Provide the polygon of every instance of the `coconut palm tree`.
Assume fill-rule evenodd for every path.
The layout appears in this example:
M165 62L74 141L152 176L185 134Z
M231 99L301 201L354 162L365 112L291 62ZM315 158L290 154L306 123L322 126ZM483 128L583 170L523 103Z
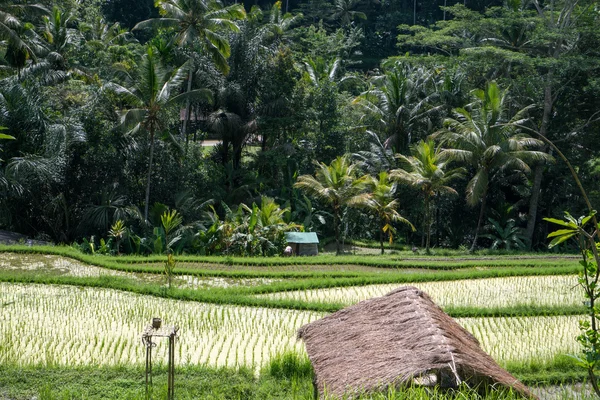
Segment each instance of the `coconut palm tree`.
M49 16L43 16L44 25L41 34L44 39L44 56L52 65L54 69L64 70L68 68L66 56L69 49L77 45L83 38L82 33L76 29L69 28L73 16L67 12L62 12L56 5Z
M37 52L39 57L37 62L31 64L23 69L23 73L21 77L25 79L36 77L41 84L48 86L56 84L66 80L75 72L81 75L85 74L83 71L70 68L68 60L68 54L76 50L79 44L84 38L82 33L78 29L69 28L72 22L72 15L68 12L62 12L56 5L52 10L51 14L43 16L43 24L40 28L40 35L36 42L39 48Z
M184 65L172 73L168 72L161 64L154 52L153 48L149 46L135 75L122 71L125 75L125 86L114 82L104 84L104 90L111 91L123 99L131 107L122 111L121 124L127 131L127 135L134 135L140 132L148 134L149 155L144 214L144 221L148 221L148 214L153 158L156 134L164 131L166 127L162 113L165 108L171 105L185 100L192 96L196 96L211 99L211 95L208 90L202 89L174 96L173 92L178 89L185 78L188 66Z
M229 54L229 44L227 38L220 32L239 32L239 27L233 20L245 18L245 12L242 4L236 4L225 7L219 0L164 0L157 3L165 17L152 19L138 23L133 30L149 27L175 28L177 41L180 45L187 46L198 44L212 59L217 67L226 74L228 70L227 58Z
M39 90L31 85L24 85L15 78L13 77L4 80L0 88L0 109L1 123L14 139L3 142L0 157L7 162L0 162L0 202L5 205L0 217L14 229L29 225L33 219L39 222L43 213L44 202L54 194L50 191L60 185L65 160L69 157L70 142L69 133L61 129L60 124L52 124L43 112L42 101Z
M226 7L218 0L159 0L158 5L164 17L146 20L137 24L133 29L142 29L148 27L174 28L177 33L177 41L180 46L187 47L199 46L202 51L212 59L216 67L225 74L229 71L227 60L230 54L230 46L226 36L221 32L239 32L239 27L233 20L246 18L243 4L235 4ZM187 92L191 92L194 69L193 64L193 56L190 57L187 87ZM181 134L184 138L187 133L187 123L190 112L190 104L189 99L186 104L186 112Z
M325 83L330 82L339 87L344 83L355 82L359 82L360 80L357 76L343 74L342 67L342 61L339 57L335 59L327 60L322 57L314 57L316 58L307 57L302 66L304 71L303 78L314 87L318 87Z
M0 0L0 38L6 40L6 49L4 57L12 67L16 68L19 76L21 69L25 67L28 60L37 60L36 56L40 48L34 28L32 24L22 22L20 18L24 13L44 15L50 13L44 6L37 4L16 4L12 1Z
M390 243L392 243L395 230L392 222L400 222L409 225L414 232L414 226L406 219L399 214L397 210L400 202L395 197L395 193L397 188L397 184L393 182L389 173L384 171L379 173L377 178L370 175L366 175L357 180L356 184L366 189L367 192L356 195L349 199L348 205L359 208L363 208L374 214L378 218L380 227L379 233L381 254L384 254L384 236L388 234Z
M285 222L284 218L285 214L290 212L290 208L281 208L272 198L262 197L260 207L254 204L253 203L252 215L257 215L256 228L261 236L265 238L270 242L276 245L284 242L284 232L299 228L300 226L293 223L289 224Z
M88 24L82 22L79 24L79 28L83 34L88 43L101 47L107 47L115 45L123 45L137 41L131 32L124 28L117 22L110 25L105 21L105 19L99 16L93 22Z
M375 132L369 130L365 131L368 136L369 150L362 150L353 154L353 157L360 166L361 169L371 174L375 175L383 171L389 171L398 166L393 151L385 147Z
M460 162L472 168L475 173L467 185L466 194L467 203L471 206L481 205L479 217L474 239L470 251L475 249L478 236L484 216L490 180L500 173L511 171L530 172L530 164L552 160L551 156L543 152L530 149L542 147L542 142L519 133L518 125L525 121L525 116L530 107L526 107L510 116L507 105L507 92L501 90L495 82L490 82L484 90L478 89L472 92L475 101L465 108L454 109L455 118L447 118L444 123L445 129L434 135L439 137L446 148L440 154L441 160L451 160Z
M118 194L117 189L117 185L114 185L101 191L97 199L84 210L78 229L81 233L99 232L103 234L109 229L109 227L119 221L127 221L131 219L141 220L141 214L137 207L130 205L127 196Z
M268 24L266 26L267 33L267 38L275 44L278 45L283 41L287 33L292 27L302 19L303 15L300 13L293 15L287 12L287 2L286 5L286 10L284 14L281 9L281 1L276 1L273 5L270 11L269 20Z
M398 169L390 171L390 177L395 180L407 183L420 189L423 195L424 201L424 226L426 234L426 252L429 253L430 249L431 225L431 204L433 199L440 194L446 194L457 195L456 191L448 185L452 180L463 178L466 171L464 168L446 170L447 163L440 158L441 149L435 147L435 143L431 140L426 141L421 141L411 148L411 156L396 155L400 161L407 165L407 169Z
M357 18L361 19L366 20L367 18L366 14L362 12L353 10L360 1L361 0L335 0L333 12L330 18L334 20L339 20L341 25L345 27L349 26Z
M22 137L22 132L15 130L15 144L18 148L19 155L9 159L4 173L12 209L16 211L14 215L19 215L18 224L28 225L33 220L43 222L53 234L53 238L58 241L65 242L72 238L71 223L73 215L73 208L65 194L69 161L76 150L78 144L86 142L86 134L79 124L68 123L64 124L47 124L42 131L37 133L40 142L35 146L29 147ZM2 186L6 186L0 177ZM3 103L2 108L6 109Z
M308 194L330 205L332 209L333 221L336 243L336 254L341 254L340 240L341 228L341 218L343 210L349 201L360 189L355 183L357 164L352 164L349 155L344 155L333 160L330 165L320 162L315 161L316 169L315 176L307 175L300 176L294 186Z
M397 153L405 152L408 148L412 139L417 136L420 123L425 122L441 107L431 107L431 97L435 94L433 90L428 94L429 86L431 82L432 74L424 68L415 69L398 63L389 68L385 69L384 74L371 78L371 87L356 98L353 103L363 108L365 113L362 119L370 121L369 127L385 138L385 146Z

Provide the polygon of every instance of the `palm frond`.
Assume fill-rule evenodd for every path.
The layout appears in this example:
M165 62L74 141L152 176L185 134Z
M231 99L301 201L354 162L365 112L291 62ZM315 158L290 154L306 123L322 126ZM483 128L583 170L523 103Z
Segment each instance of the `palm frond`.
M416 183L418 179L414 174L405 170L401 169L395 169L391 171L390 172L390 178L394 180L412 185Z
M466 164L471 164L473 161L473 156L474 156L473 152L467 150L455 149L448 148L443 150L442 151L439 156L440 160L445 161L453 161Z
M186 92L179 95L175 96L170 99L169 104L173 103L178 104L184 103L185 101L189 100L193 102L202 100L212 104L214 100L212 92L210 89L196 89L189 92Z
M40 182L56 182L60 179L60 175L57 170L60 167L57 163L55 159L42 157L37 155L24 155L26 156L12 158L7 165L5 175L11 180L17 182L35 181Z
M121 119L121 124L124 129L129 130L143 122L148 113L146 109L142 108L136 108L134 109L129 109L122 112Z
M132 31L137 30L149 29L168 28L177 27L179 24L179 20L176 18L156 18L158 19L153 19L142 21L136 24L132 29Z
M482 201L483 195L487 192L489 181L489 176L488 171L484 169L479 169L475 175L469 182L467 186L466 192L466 196L467 202L470 206L474 206L478 204L481 199Z
M118 84L114 82L106 82L102 87L102 91L108 91L113 93L122 98L127 103L135 106L139 106L143 104L139 96L133 92L130 88L127 88Z

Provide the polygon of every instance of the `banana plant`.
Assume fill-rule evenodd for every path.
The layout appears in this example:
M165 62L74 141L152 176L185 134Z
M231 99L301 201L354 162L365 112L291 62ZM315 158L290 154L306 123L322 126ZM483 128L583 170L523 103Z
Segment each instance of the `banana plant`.
M525 240L525 236L520 228L516 226L516 223L514 219L507 220L505 225L503 225L498 221L492 218L488 218L489 223L491 224L488 228L490 233L481 235L482 238L486 238L493 241L491 249L505 248L507 250L511 250L513 247L521 250L526 248Z

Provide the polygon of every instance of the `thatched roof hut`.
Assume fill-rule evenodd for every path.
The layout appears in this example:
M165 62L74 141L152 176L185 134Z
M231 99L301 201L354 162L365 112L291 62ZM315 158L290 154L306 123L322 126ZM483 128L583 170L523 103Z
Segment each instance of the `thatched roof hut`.
M408 286L399 288L382 297L370 299L344 309L300 328L298 335L304 342L315 372L315 384L321 396L326 392L328 396L339 396L383 390L390 386L421 384L435 384L445 387L452 387L464 382L481 390L491 384L508 386L525 397L535 398L524 385L502 368L480 348L478 341L434 303L428 295L417 288Z

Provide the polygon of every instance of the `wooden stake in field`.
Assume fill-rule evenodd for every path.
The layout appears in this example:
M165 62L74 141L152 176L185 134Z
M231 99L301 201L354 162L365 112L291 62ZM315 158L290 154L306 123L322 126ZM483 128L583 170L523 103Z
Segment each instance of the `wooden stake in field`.
M158 345L152 341L152 337L163 337L168 338L168 373L167 396L167 400L174 400L174 374L175 352L175 340L179 327L175 326L161 329L162 321L160 318L153 318L152 323L145 328L142 334L142 341L146 348L146 363L145 378L146 400L150 399L150 394L149 390L152 385L152 348Z

